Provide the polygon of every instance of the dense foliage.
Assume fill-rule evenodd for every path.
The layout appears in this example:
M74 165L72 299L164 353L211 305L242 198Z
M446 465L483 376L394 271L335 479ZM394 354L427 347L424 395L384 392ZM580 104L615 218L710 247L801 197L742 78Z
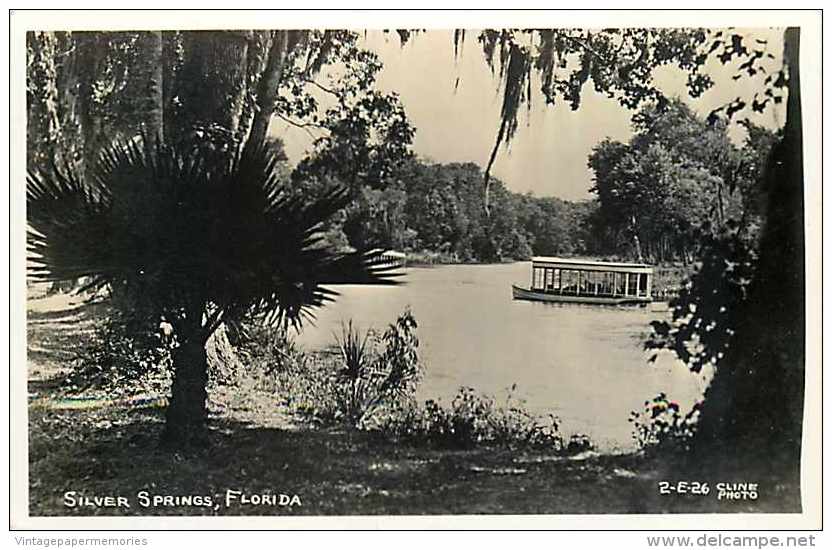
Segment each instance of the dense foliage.
M764 190L759 178L776 133L745 121L746 139L738 146L729 137L725 123L709 124L678 99L663 105L647 104L633 116L633 137L628 144L605 140L595 147L587 162L595 175L594 200L576 201L514 193L501 180L491 177L489 214L485 214L481 167L471 163L434 164L413 158L407 140L395 137L398 149L368 140L340 139L334 134L318 142L321 148L305 159L293 173L294 186L313 197L323 182L340 182L353 188L351 204L336 216L328 237L335 243L437 253L447 261L493 261L528 258L533 255L591 255L665 263L675 261L691 263L701 258L708 239L731 228L750 244L757 238L763 220ZM342 148L362 152L363 162L339 164L334 150Z
M671 400L665 393L661 393L652 399L644 402L644 408L640 411L632 411L629 420L633 425L633 439L638 449L649 452L683 453L689 450L696 431L696 424L703 402L697 402L689 412L683 414L679 404Z
M706 367L715 367L727 354L733 336L741 320L739 316L756 269L757 251L739 237L735 229L716 236L708 236L702 244L702 256L697 270L673 301L672 321L662 320L652 322L653 332L645 344L646 349L654 350L651 360L655 360L657 350L669 349L696 374Z
M158 333L147 327L141 329L123 321L117 313L95 326L88 339L78 342L76 354L71 371L63 382L63 387L72 393L90 390L105 390L109 396L147 393L164 396L168 395L172 374L172 350L174 343L163 341Z
M760 196L763 192L758 169L764 164L775 136L771 131L746 123L747 136L742 148L730 141L725 123L709 124L678 99L661 108L651 103L633 116L634 137L627 144L606 139L596 146L588 159L595 176L594 192L598 195L599 205L594 228L604 249L618 253L629 250L629 255L657 262L676 260L689 262L700 257L701 247L708 238L732 227L745 238L753 238L760 226L762 215Z
M414 166L406 191L407 195L405 221L411 237L407 247L416 250L432 250L446 254L458 261L491 261L503 259L524 259L544 249L546 238L555 240L553 247L563 251L577 248L570 240L574 235L568 231L557 234L548 233L545 224L569 225L571 212L565 202L557 199L539 199L529 196L522 196L512 192L499 180L494 181L492 190L490 216L484 214L481 190L482 170L473 163L445 165L421 163ZM552 217L540 216L540 209L547 208ZM533 251L532 243L540 240L543 246Z
M439 164L412 159L399 169L396 180L379 189L367 185L358 190L350 204L336 217L327 234L329 241L343 245L388 248L411 252L417 260L423 254L435 253L445 262L485 262L528 258L534 254L576 254L589 252L593 237L589 225L596 206L593 201L572 202L552 197L539 197L511 192L498 178L492 184L490 216L485 215L481 190L483 174L480 167L472 163ZM303 188L307 193L314 188L308 184ZM324 181L342 181L332 176Z

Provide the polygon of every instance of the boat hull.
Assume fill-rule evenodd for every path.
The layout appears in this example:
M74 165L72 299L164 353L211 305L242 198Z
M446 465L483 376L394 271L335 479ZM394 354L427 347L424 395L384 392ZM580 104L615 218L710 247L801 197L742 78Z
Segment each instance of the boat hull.
M627 297L623 296L615 297L575 295L552 294L528 289L514 285L512 285L512 294L514 299L523 300L557 303L571 303L605 305L643 305L653 302L650 298Z

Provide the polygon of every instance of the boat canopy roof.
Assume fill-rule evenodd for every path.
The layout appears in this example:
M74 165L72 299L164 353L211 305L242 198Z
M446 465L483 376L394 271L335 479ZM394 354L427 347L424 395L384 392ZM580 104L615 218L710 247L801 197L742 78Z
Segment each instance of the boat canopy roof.
M564 269L571 269L587 271L612 272L641 273L652 273L653 269L651 265L636 263L612 262L606 262L575 258L564 258L541 256L536 256L532 258L533 267L550 267Z

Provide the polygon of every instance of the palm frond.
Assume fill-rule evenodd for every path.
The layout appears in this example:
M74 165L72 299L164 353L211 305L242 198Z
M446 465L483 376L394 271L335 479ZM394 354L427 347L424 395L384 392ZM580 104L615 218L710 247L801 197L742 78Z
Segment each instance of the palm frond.
M30 263L29 274L34 280L48 282L75 279L107 272L113 267L106 255L98 245L107 232L106 206L101 197L77 178L72 172L53 163L50 177L34 173L27 174L27 247Z
M104 150L84 181L55 165L41 173L29 175L27 190L28 246L32 260L31 276L43 280L59 280L90 276L95 285L113 285L130 288L133 293L170 311L200 300L227 311L255 310L272 318L298 324L312 316L312 310L334 299L338 293L323 285L350 284L394 284L393 271L383 267L380 251L344 253L329 247L320 234L328 219L349 203L348 190L336 187L311 199L289 191L279 176L277 157L263 146L224 156L202 157L199 147L179 150L142 137L114 144Z

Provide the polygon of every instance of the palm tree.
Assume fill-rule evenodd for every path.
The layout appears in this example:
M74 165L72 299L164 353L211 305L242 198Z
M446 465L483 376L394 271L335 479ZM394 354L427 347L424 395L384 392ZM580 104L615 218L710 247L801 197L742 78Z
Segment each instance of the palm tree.
M349 202L348 190L336 188L311 200L286 191L276 172L277 158L263 145L223 154L206 154L202 147L170 147L155 140L137 138L128 142L117 142L103 151L94 169L81 178L70 169L53 166L45 172L29 173L27 189L28 228L27 233L31 278L45 282L87 278L86 290L118 289L146 314L165 317L173 326L179 345L173 352L174 376L163 441L178 446L205 442L207 364L205 343L222 322L249 314L262 316L266 321L297 324L338 293L326 286L342 283L365 284L392 284L391 273L380 267L378 252L340 252L325 244L318 230L327 219Z

